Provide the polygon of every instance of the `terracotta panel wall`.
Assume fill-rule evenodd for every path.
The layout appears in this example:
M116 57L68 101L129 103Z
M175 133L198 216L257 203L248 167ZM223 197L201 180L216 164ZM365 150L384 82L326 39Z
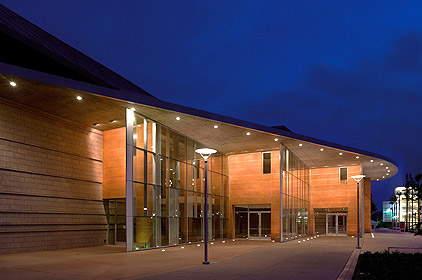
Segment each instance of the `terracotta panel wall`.
M347 207L348 211L348 235L355 235L357 231L357 211L356 182L350 177L352 176L361 174L360 166L348 166L348 178L347 183L340 183L339 176L339 167L329 168L311 169L311 175L310 179L311 187L311 203L310 222L313 227L314 208L338 208ZM364 193L365 199L365 232L370 232L370 194L371 192L370 179L365 179L365 189Z
M102 200L102 133L98 130L87 128L42 112L0 99L0 254L101 245L106 238L106 220Z
M230 236L234 237L234 205L271 204L271 237L274 239L280 236L279 227L279 183L280 179L279 168L279 152L274 150L271 154L271 160L272 170L271 174L262 174L262 153L255 153L232 155L229 156L229 194L230 216Z
M125 198L125 190L126 156L125 135L126 131L124 127L103 132L103 172L104 176L103 183L103 199L108 199Z

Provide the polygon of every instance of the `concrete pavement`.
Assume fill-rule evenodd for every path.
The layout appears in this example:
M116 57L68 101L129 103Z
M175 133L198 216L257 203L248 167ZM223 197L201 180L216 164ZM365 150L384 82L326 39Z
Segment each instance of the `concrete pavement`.
M4 255L0 256L0 280L9 279L163 279L261 279L283 278L288 279L336 279L342 270L354 248L354 239L349 237L322 237L303 242L292 241L280 244L267 241L239 240L234 241L229 240L225 242L219 241L210 246L210 265L202 265L203 253L203 243L199 248L196 244L128 253L121 247L108 246Z

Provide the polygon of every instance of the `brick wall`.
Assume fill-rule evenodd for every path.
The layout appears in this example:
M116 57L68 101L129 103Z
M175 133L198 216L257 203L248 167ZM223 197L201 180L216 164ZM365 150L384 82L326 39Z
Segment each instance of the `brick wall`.
M106 219L102 199L102 133L56 117L15 104L0 99L0 254L56 249L101 245L106 237Z

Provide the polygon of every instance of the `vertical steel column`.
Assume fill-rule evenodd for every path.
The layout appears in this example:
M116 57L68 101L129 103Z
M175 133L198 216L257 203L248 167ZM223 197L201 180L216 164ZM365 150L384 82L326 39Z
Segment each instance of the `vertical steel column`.
M280 167L279 165L280 173L280 211L279 209L280 215L280 242L283 242L284 238L283 237L283 171L282 164L283 158L282 153L283 149L282 148L282 144L280 143L279 157L279 161Z
M131 110L127 108L126 111L126 251L133 251L134 220L133 195L133 156L134 152L133 143L133 134L134 118L134 114Z
M365 182L365 178L364 177L361 181L361 216L361 237L363 237L365 230L364 232L365 226L365 219L364 215L365 209L365 203L364 205L365 199L365 195L364 191L365 185L364 180ZM360 175L363 175L363 171L362 174Z
M357 183L357 247L355 248L359 249L361 248L360 245L360 232L359 215L359 180Z
M204 158L205 164L205 200L204 211L205 209L204 218L204 260L203 264L209 264L208 257L208 202L208 195L207 176L207 164L208 160Z

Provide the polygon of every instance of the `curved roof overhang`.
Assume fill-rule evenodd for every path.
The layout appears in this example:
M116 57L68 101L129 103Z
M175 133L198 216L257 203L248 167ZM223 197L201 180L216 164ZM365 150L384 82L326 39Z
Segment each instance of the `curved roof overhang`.
M149 118L173 129L209 147L217 149L220 153L230 154L274 150L278 150L282 144L292 151L307 165L311 168L318 168L360 165L365 175L373 180L381 180L394 176L398 170L397 164L393 160L381 155L287 131L196 109L163 101L134 92L122 90L114 90L35 71L6 64L0 63L0 73L4 73L0 89L0 96L18 104L23 104L81 124L94 129L106 130L124 126L125 114L125 108L135 107L137 112ZM17 88L12 90L7 82L12 79L16 79L18 84ZM76 95L83 95L83 102L75 102ZM175 119L180 116L180 120Z

